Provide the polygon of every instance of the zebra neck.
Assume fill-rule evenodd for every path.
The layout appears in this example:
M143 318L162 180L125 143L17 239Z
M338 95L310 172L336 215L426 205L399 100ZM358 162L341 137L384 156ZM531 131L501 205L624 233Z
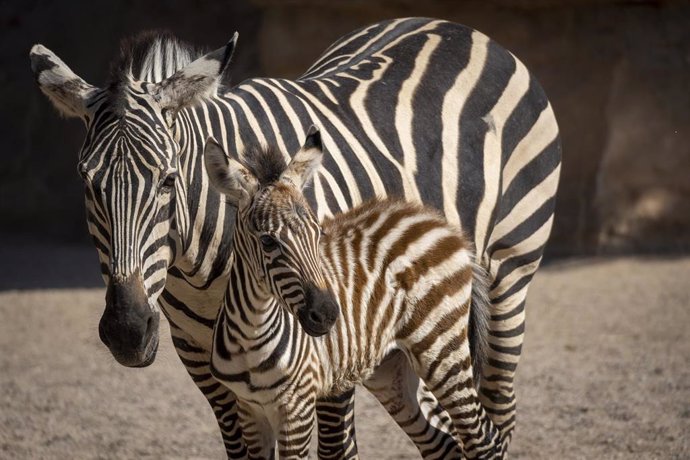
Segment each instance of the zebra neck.
M281 307L276 299L269 293L260 284L240 257L235 257L230 270L230 277L226 293L224 311L230 323L235 325L238 330L232 330L238 342L254 343L268 339L278 331L286 321L288 313Z
M226 280L230 265L229 261L233 243L230 237L234 225L235 209L227 205L222 197L209 183L203 165L203 153L204 141L210 134L210 127L205 123L200 123L195 111L201 109L185 109L179 113L174 129L174 136L180 148L180 163L181 188L176 195L175 223L176 257L173 266L183 273L185 278L190 284L207 289L212 282L219 279ZM224 292L225 283L217 283L221 286L219 296Z

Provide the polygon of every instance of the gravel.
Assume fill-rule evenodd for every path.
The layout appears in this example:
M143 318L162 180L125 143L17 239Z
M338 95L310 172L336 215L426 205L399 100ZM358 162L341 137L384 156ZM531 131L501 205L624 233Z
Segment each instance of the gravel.
M527 335L517 382L519 424L510 450L513 459L690 459L690 258L623 258L578 260L555 263L543 268L535 279L528 298ZM53 269L47 288L42 288L40 272L27 284L25 272L15 273L5 258L0 289L0 458L223 458L224 453L211 410L188 376L175 354L166 331L162 333L161 350L155 363L147 369L128 369L118 365L98 339L97 326L103 303L103 288L72 288L79 273L69 272L60 289L60 270ZM360 389L357 404L358 442L362 459L397 459L418 458L416 450L373 398ZM72 251L62 248L60 254L68 258Z

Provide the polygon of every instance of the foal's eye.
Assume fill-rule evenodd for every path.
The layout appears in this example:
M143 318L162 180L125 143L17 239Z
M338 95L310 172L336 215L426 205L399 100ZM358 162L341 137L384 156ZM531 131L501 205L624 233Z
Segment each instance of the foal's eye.
M278 243L274 237L265 234L260 237L260 241L265 252L271 252L274 250L278 247Z

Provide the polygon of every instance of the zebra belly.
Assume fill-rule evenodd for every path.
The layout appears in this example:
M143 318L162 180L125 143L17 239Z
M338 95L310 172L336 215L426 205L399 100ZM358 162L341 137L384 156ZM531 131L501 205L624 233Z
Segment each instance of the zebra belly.
M383 300L390 309L383 308L377 309L375 305L368 305L365 311L373 313L360 316L355 315L352 308L352 301L341 303L341 316L331 332L324 337L314 340L320 363L326 377L320 389L320 396L329 396L341 393L369 379L373 374L377 366L393 351L401 349L395 338L396 322L382 320L382 315L396 317L404 306L405 292L389 283L388 288L383 296ZM338 291L337 298L343 298L348 294Z

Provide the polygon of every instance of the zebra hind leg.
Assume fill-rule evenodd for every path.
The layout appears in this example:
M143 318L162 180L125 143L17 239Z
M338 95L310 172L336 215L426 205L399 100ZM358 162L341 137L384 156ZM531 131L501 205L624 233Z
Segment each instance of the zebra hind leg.
M354 396L355 389L353 388L341 394L318 400L316 404L316 409L318 432L318 457L323 460L330 459L341 459L354 460L359 458L355 434L355 416L354 409L355 401Z
M480 401L474 382L472 365L466 329L458 331L457 321L441 321L428 334L428 329L418 330L407 338L405 345L410 355L415 369L442 406L449 414L461 443L464 456L469 459L503 459L503 447L500 432L489 417ZM463 309L469 312L469 303ZM433 340L428 336L433 335Z
M525 299L529 282L521 289L503 296L503 292L508 288L500 284L496 287L493 294L490 319L488 360L483 372L480 394L481 401L493 422L501 431L504 453L508 449L516 422L516 412L517 406L514 385L515 376L521 353L524 336L525 320ZM505 280L505 284L509 285L509 280Z
M434 396L421 381L412 368L405 354L400 351L394 351L386 357L380 366L376 368L374 375L363 384L373 394L396 422L413 442L425 460L448 459L454 459L461 458L461 451L453 434L454 430L451 419L439 404Z

